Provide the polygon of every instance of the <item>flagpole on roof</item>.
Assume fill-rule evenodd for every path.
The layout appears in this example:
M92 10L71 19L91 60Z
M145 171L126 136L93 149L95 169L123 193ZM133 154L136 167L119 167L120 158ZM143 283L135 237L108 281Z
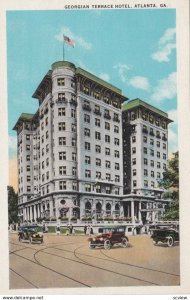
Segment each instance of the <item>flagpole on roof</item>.
M65 51L64 42L65 44L64 39L64 33L63 36L63 62L65 58Z

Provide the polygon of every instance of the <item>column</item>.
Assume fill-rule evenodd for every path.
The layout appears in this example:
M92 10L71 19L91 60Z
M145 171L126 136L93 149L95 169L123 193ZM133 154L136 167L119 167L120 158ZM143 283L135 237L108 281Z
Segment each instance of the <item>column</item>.
M139 207L138 214L138 218L141 224L142 221L141 210L141 201L139 201Z
M131 213L132 223L136 222L135 221L134 214L134 200L132 200L131 203Z

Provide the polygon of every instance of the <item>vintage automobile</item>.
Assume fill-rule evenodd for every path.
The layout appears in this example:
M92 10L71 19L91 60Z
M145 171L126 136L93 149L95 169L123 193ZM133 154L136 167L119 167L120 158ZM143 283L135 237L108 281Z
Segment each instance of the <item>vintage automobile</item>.
M178 242L179 240L179 232L176 228L168 227L159 227L161 228L152 229L152 233L151 237L153 240L153 242L155 245L159 243L157 242L167 243L168 247L169 247L173 246L174 242Z
M43 236L42 227L41 227L37 225L25 225L21 226L18 232L18 237L19 241L29 241L30 243L35 242L39 242L43 243Z
M90 249L97 247L95 246L101 246L105 248L103 249L109 249L115 244L121 244L123 248L128 246L128 238L125 234L126 227L124 226L110 226L108 227L103 227L99 228L99 232L100 234L94 237L88 239Z

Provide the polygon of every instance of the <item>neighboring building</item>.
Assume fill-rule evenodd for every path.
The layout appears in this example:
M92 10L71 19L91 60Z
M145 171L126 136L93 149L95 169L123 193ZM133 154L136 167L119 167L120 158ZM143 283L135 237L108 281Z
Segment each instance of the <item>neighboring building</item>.
M14 128L17 132L18 140L19 214L21 222L28 220L35 221L40 218L62 218L68 216L68 207L71 207L69 214L78 218L93 214L95 218L107 215L123 216L124 212L120 201L123 194L123 153L122 130L122 114L121 105L128 99L122 95L121 90L80 68L76 68L74 64L66 61L53 63L52 68L45 76L32 97L39 99L39 109L34 115L22 113Z
M134 100L124 103L123 108L123 160L124 182L124 195L123 202L125 215L132 217L132 220L137 220L145 222L148 220L151 221L159 218L164 210L165 201L161 198L164 191L159 187L159 183L166 168L168 156L168 125L171 121L166 113L150 105L139 99L134 99Z

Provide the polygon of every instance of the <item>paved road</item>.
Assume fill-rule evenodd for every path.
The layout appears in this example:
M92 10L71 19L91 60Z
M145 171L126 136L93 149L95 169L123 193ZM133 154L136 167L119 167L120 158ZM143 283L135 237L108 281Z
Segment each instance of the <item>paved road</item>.
M125 248L115 246L109 250L104 250L103 248L89 249L86 236L69 236L45 235L44 244L30 244L27 242L18 242L17 234L10 234L10 289L61 288L86 287L133 286L168 286L180 284L179 269L179 243L170 248L163 244L154 246L149 235L129 236L129 246Z

